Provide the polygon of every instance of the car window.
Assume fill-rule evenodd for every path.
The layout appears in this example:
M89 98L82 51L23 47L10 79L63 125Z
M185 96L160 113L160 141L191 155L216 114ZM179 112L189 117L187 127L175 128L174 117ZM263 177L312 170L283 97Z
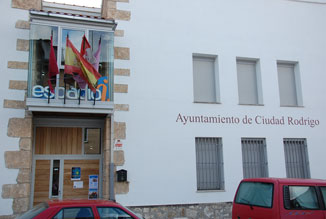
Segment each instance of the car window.
M326 187L320 187L321 189L322 196L324 204L325 206L326 204Z
M298 210L309 209L319 209L319 206L315 187L311 186L286 186L284 190L284 194L288 193L288 195L284 195L284 199L285 206L283 206L287 209L294 209Z
M46 203L42 203L35 206L35 207L26 212L22 215L19 217L17 218L20 219L28 219L32 218L36 216L48 208L48 205Z
M90 207L75 207L73 208L64 208L59 211L53 218L54 219L92 219L94 218L92 210Z
M101 219L132 219L134 218L127 213L121 209L120 208L110 207L98 207L97 209Z
M273 190L274 186L272 183L252 182L242 182L239 187L235 200L236 204L243 204L252 206L256 206L270 208L272 207L273 199Z

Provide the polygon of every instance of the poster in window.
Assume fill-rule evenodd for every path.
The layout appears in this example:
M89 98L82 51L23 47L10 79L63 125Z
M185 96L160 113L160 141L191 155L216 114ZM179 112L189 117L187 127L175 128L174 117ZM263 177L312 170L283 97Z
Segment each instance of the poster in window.
M98 189L98 175L89 175L89 189Z
M89 186L88 199L97 199L98 197L98 175L89 175Z
M96 189L89 189L88 196L88 198L89 200L93 199L97 199L98 197L98 190Z
M81 168L79 167L72 167L71 178L71 180L80 180L81 178Z

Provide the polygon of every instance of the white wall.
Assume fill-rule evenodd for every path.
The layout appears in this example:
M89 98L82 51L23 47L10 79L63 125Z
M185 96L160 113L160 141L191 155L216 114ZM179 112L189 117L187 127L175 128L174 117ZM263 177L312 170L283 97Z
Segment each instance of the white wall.
M131 77L115 77L116 83L129 83L129 94L116 94L115 103L130 103L130 112L116 112L115 121L127 121L127 139L123 141L126 159L126 163L122 168L128 170L128 179L130 183L130 192L126 195L117 195L117 201L127 205L149 205L232 201L237 186L242 177L241 137L266 137L269 168L269 175L275 177L286 177L284 160L283 137L307 138L310 162L311 176L315 178L326 178L326 173L320 165L324 159L325 125L325 98L326 88L324 84L326 79L325 69L326 39L326 5L310 4L281 0L247 0L243 1L229 0L204 1L174 0L163 0L159 1L144 0L118 4L119 9L131 10L131 22L118 21L118 29L125 29L125 38L116 38L115 45L131 47L131 61L115 61L115 67L131 67ZM225 184L225 192L196 192L196 182L195 137L222 137L223 145ZM192 53L212 54L218 56L221 104L193 104ZM229 124L211 124L193 123L184 125L176 121L179 112L183 115L228 116L236 116L241 118L246 115L253 117L260 115L268 117L275 116L309 117L320 121L320 126L313 128L306 126L285 126ZM250 106L238 105L238 98L236 64L236 57L258 58L260 62L264 106ZM280 107L276 62L278 60L299 61L304 107Z
M17 100L24 100L25 91L9 90L9 80L27 80L27 70L21 70L7 69L8 61L21 61L28 62L28 52L22 52L16 51L17 38L24 39L29 39L28 31L14 28L17 20L23 20L28 21L28 11L17 9L11 9L11 0L0 0L1 18L0 26L2 31L0 43L1 52L0 55L0 71L1 75L0 86L0 130L0 137L1 141L0 146L0 171L1 175L0 186L0 192L2 192L2 186L5 184L16 184L16 181L18 170L14 169L7 169L5 166L4 155L4 151L19 150L19 138L12 138L7 136L7 130L9 118L17 117L18 118L23 118L25 114L24 110L3 108L4 99ZM7 215L12 214L12 199L4 199L0 195L0 215Z

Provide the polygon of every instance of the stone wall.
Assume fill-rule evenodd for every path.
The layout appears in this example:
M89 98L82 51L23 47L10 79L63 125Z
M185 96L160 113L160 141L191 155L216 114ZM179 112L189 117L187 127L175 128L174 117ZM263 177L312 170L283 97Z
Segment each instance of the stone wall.
M7 137L19 138L19 150L15 151L6 151L4 155L5 165L7 169L19 169L16 181L16 184L4 184L2 187L1 195L3 199L12 199L13 201L12 207L13 215L4 215L0 216L0 219L5 218L14 218L14 216L28 210L30 197L32 161L32 114L24 110L26 110L25 100L9 99L4 99L3 107L6 108L25 111L25 114L24 118L8 118ZM12 8L16 8L26 10L33 9L41 9L41 0L33 0L29 1L17 0L12 0L11 4ZM23 95L21 99L25 99L27 90L27 78L26 76L26 81L21 81L9 79L8 89L24 91ZM27 76L28 62L12 60L9 60L7 64L8 71L17 70L21 70L25 71ZM24 53L28 53L29 49L28 39L21 39L17 35L17 40L16 47L11 49ZM16 28L25 31L29 31L29 21L18 20L14 26L9 28Z
M227 202L225 203L198 204L177 205L155 206L150 206L128 207L133 211L142 215L146 219L232 219L232 202Z
M106 19L110 19L126 21L130 21L131 17L131 12L124 10L119 10L119 5L122 4L129 3L129 0L102 0L101 16ZM123 77L127 78L130 77L130 71L128 63L130 59L130 49L126 44L121 45L114 45L114 52L115 66L117 60L120 64L119 66L114 68L114 79L118 79L119 77ZM129 103L119 103L119 95L128 95L128 84L121 84L115 83L114 86L115 100L114 98L115 106L115 114L120 113L127 113L129 110ZM114 121L114 134L113 138L114 142L119 139L120 140L124 140L128 137L126 136L127 124L123 121ZM122 168L125 162L124 150L119 150L114 152L114 162L116 169L121 167ZM116 181L114 186L115 194L127 194L129 191L129 182L118 182ZM115 42L118 42L125 37L125 31L119 28L119 24L116 31L115 29Z

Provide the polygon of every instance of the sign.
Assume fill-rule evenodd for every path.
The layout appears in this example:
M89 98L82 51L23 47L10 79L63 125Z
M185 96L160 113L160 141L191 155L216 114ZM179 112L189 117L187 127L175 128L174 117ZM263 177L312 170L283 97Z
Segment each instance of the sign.
M101 77L98 81L97 89L95 95L90 89L84 90L86 89L78 89L74 88L66 89L63 87L56 87L55 90L55 94L49 92L49 86L36 85L32 87L32 91L31 93L33 98L48 99L48 98L50 94L50 99L54 99L56 94L58 99L64 99L64 98L72 100L77 100L80 98L81 100L85 100L85 92L87 95L87 100L91 101L92 100L96 99L96 101L110 101L109 92L110 94L109 90L108 77L104 76L106 77Z
M74 181L73 186L74 189L79 189L83 188L83 181Z
M80 180L81 176L81 168L79 167L72 167L71 176L71 180Z
M98 175L89 175L89 189L98 189Z
M269 116L263 115L257 115L251 116L247 115L239 116L229 116L217 115L213 116L197 115L184 115L180 113L176 117L176 122L184 125L188 125L192 123L213 124L233 125L231 124L237 125L241 124L244 125L277 126L298 126L314 128L320 125L320 120L315 118L306 117L300 116L301 117L287 116L277 116L273 115Z
M119 139L118 138L115 142L115 147L118 148L122 148L123 145L121 140Z
M88 199L97 199L98 197L98 175L89 175L89 184Z

